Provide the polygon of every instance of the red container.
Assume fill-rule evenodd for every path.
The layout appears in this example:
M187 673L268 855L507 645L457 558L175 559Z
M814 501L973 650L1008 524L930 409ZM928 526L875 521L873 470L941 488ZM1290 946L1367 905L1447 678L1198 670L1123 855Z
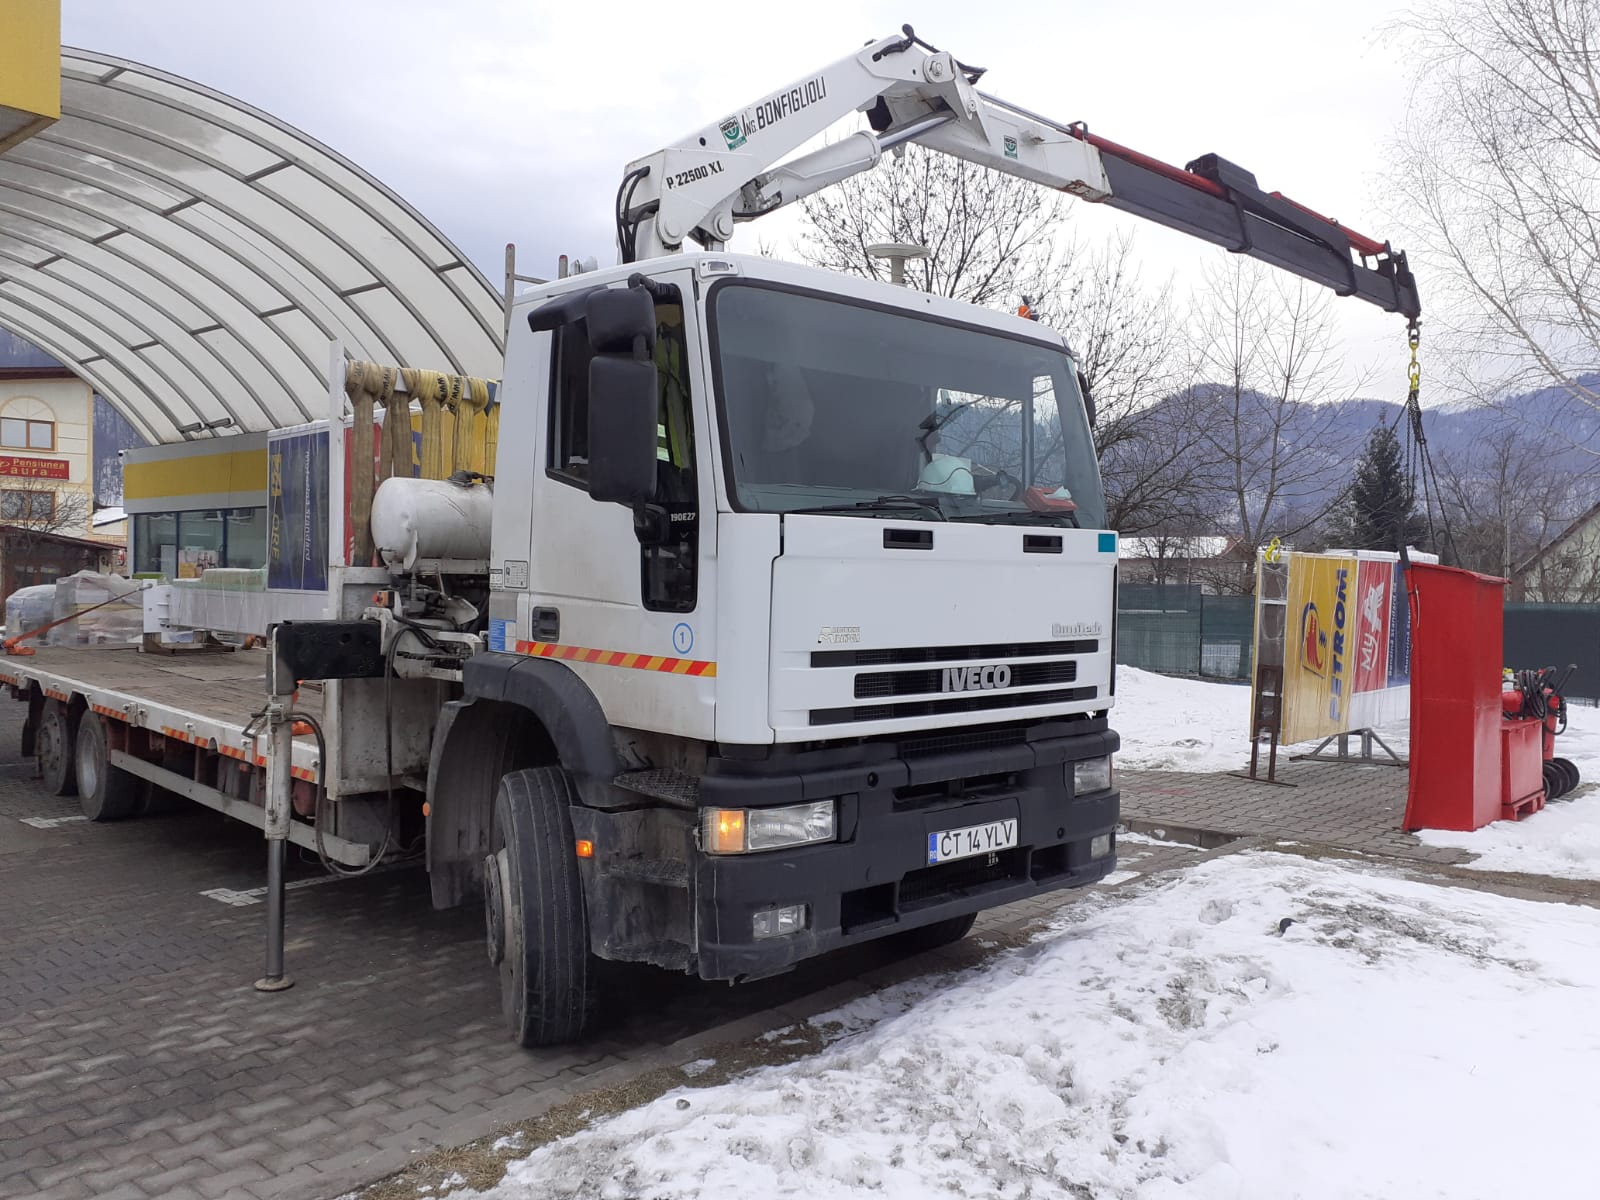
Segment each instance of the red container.
M1517 819L1538 811L1544 806L1545 796L1543 776L1543 723L1535 720L1502 720L1502 772L1501 819Z
M1403 827L1469 831L1501 818L1503 793L1502 756L1503 579L1433 564L1413 563L1406 575L1411 607L1411 741L1408 796Z

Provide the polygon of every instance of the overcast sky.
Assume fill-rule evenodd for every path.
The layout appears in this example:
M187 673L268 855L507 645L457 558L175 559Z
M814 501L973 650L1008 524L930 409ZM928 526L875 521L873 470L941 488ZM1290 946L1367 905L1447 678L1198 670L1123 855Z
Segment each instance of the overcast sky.
M269 111L345 154L403 195L499 283L504 243L516 242L523 273L550 275L561 252L615 261L609 212L622 165L910 21L921 36L966 62L988 67L984 90L1063 121L1079 120L1116 141L1179 164L1212 150L1255 172L1260 182L1378 239L1398 236L1383 226L1382 146L1401 117L1408 84L1397 54L1380 33L1405 6L1381 0L1346 0L1339 7L1277 0L1144 0L1111 4L899 3L667 4L473 0L279 0L266 4L196 0L63 0L63 43L142 61L211 86ZM1348 299L1337 304L1349 377L1369 376L1367 395L1404 399L1403 319ZM1096 206L1077 204L1076 227L1086 237L1134 226L1147 272L1190 285L1202 258L1226 253ZM781 217L740 231L733 249L788 235Z

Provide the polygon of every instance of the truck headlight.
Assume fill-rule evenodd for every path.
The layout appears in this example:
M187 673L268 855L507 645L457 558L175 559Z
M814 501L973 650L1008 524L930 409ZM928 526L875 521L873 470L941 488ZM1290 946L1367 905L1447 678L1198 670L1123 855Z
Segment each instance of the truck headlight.
M1073 764L1073 791L1075 796L1110 790L1113 780L1112 758L1108 755L1097 758L1079 761Z
M834 840L835 834L834 801L828 801L772 808L737 809L709 808L702 811L702 847L707 853L734 854L791 847Z

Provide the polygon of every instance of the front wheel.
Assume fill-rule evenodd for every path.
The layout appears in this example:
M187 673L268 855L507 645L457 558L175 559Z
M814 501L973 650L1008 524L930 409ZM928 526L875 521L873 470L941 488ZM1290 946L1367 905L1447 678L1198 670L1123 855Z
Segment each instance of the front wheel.
M488 956L499 971L503 1014L510 1037L526 1048L574 1041L584 1034L596 1005L595 962L590 953L588 925L569 809L575 796L569 776L558 767L540 767L512 772L502 778L496 799L493 851L485 860L484 885Z

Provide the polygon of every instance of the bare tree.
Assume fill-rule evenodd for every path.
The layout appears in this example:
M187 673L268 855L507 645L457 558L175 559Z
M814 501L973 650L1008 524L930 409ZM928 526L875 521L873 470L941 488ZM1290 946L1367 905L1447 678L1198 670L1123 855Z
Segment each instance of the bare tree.
M1354 455L1329 437L1341 416L1337 401L1353 397L1354 389L1340 386L1341 361L1335 353L1330 295L1303 282L1280 280L1255 263L1231 259L1206 266L1191 322L1190 375L1195 414L1191 435L1195 453L1214 458L1216 484L1223 501L1222 529L1239 540L1240 565L1214 581L1220 590L1248 592L1253 589L1253 549L1278 536L1286 540L1317 522L1330 506L1324 499Z
M91 511L90 493L86 490L59 486L52 481L21 477L0 478L0 525L5 526L7 547L13 553L28 555L48 536L84 537Z
M1057 243L1067 219L1066 198L1032 183L911 144L901 154L801 201L804 229L797 251L810 264L873 279L888 279L889 263L868 253L869 245L902 242L926 248L927 258L906 262L907 280L919 289L981 305L1015 307L1024 295L1037 295L1047 290L1060 259Z
M1596 483L1595 472L1575 475L1569 461L1550 455L1547 443L1525 424L1503 417L1491 436L1483 437L1468 449L1439 455L1436 463L1443 516L1449 523L1458 566L1510 578L1517 569L1574 521L1592 500Z
M1145 284L1130 233L1087 247L1073 246L1058 269L1053 286L1037 302L1045 320L1068 335L1096 409L1095 439L1106 497L1108 524L1128 536L1155 530L1194 532L1204 527L1210 514L1205 511L1211 463L1193 446L1191 400L1181 387L1181 325L1169 280L1153 286Z
M1409 115L1395 145L1388 181L1398 187L1405 204L1394 216L1418 238L1428 261L1427 290L1455 351L1462 378L1494 381L1498 392L1559 383L1577 403L1600 408L1600 387L1592 373L1600 364L1600 126L1600 6L1592 0L1425 0L1421 8L1396 25L1418 67Z

